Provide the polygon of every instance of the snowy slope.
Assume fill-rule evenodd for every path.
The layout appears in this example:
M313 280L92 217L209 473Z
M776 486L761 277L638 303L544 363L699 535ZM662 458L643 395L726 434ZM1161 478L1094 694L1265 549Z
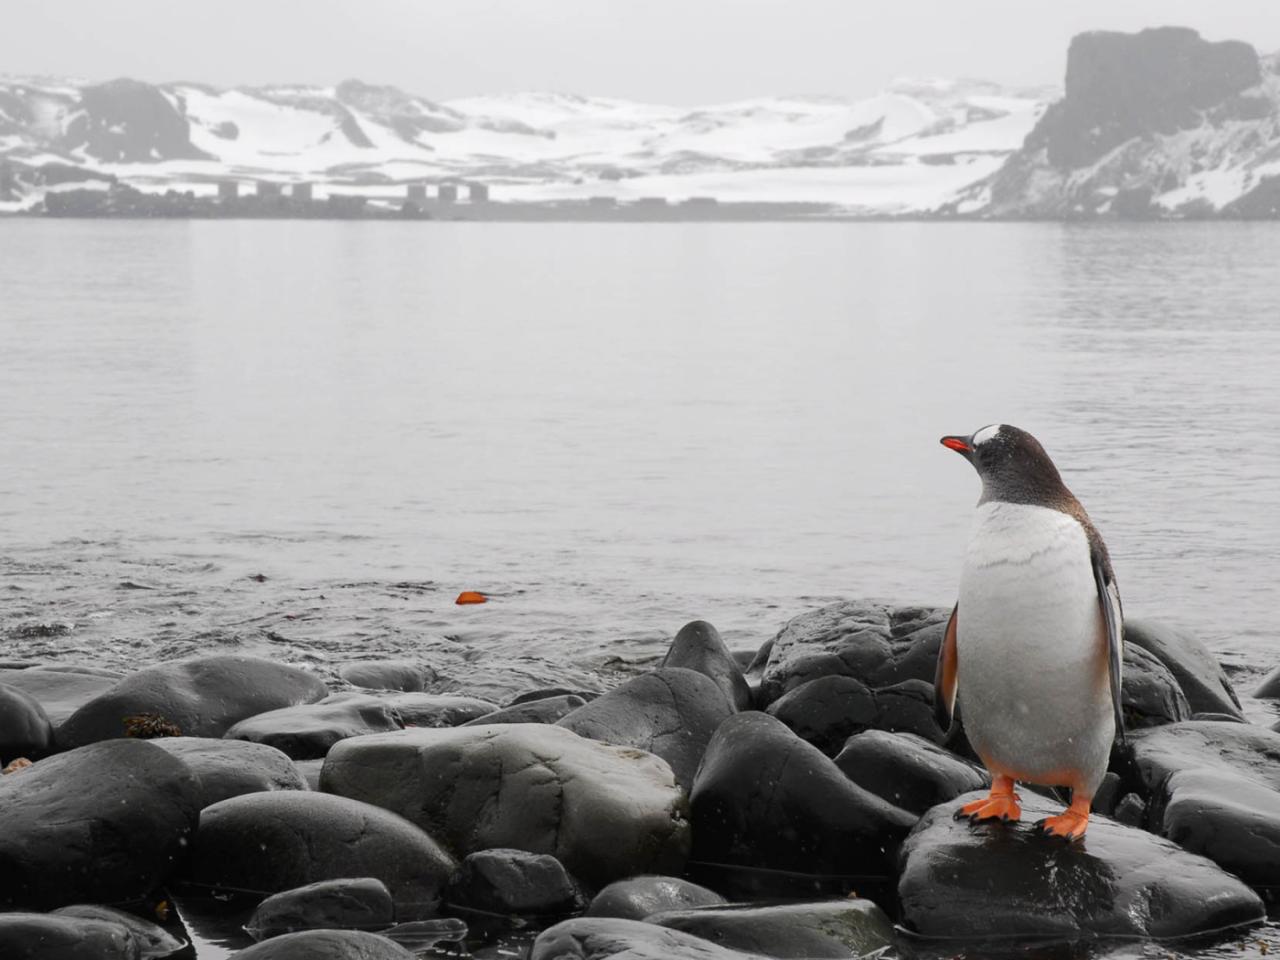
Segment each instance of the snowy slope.
M688 197L712 195L727 200L801 200L842 204L868 212L906 212L931 208L985 177L1019 146L1046 104L1042 91L1022 93L971 81L900 81L881 94L861 100L817 96L763 98L691 108L555 93L519 93L436 102L390 87L347 81L334 87L285 86L221 89L186 82L153 87L128 81L93 85L64 80L0 78L0 153L16 164L71 163L151 190L169 187L207 189L218 178L305 180L343 187L385 185L390 196L406 181L447 178L485 180L497 199L575 198L595 195Z

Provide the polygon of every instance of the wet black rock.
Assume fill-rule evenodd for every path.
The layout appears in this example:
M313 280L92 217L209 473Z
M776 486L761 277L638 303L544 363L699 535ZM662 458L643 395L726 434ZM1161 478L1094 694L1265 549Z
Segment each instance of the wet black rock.
M0 682L0 767L19 757L33 759L44 755L50 748L53 738L53 730L48 717L39 702L20 689Z
M423 831L402 818L377 807L343 797L311 792L284 791L241 795L205 808L183 878L208 887L274 893L329 879L372 877L382 881L391 892L398 918L407 919L428 915L437 907L444 887L458 866L451 856Z
M1126 618L1124 633L1125 644L1141 647L1154 655L1167 667L1179 684L1193 712L1223 713L1243 720L1238 697L1220 664L1211 652L1195 636L1158 621L1140 618Z
M7 960L139 960L143 955L138 943L124 926L109 921L35 913L12 912L0 914L0 956Z
M1132 730L1186 720L1191 717L1191 710L1182 689L1173 675L1156 656L1137 644L1129 643L1124 648L1121 699L1125 730Z
M662 663L661 667L690 669L703 674L714 680L737 711L752 708L752 696L741 667L726 646L715 627L705 621L698 620L685 625L676 635Z
M588 907L585 915L596 917L611 917L640 920L659 912L720 905L726 902L722 896L707 888L680 878L663 876L647 875L617 881L600 890Z
M1122 771L1147 799L1147 825L1187 849L1207 857L1251 884L1268 887L1280 884L1280 733L1246 724L1195 721L1159 727L1131 735L1128 747L1120 752Z
M414 693L404 693L387 698L385 702L397 712L406 727L421 727L436 728L457 726L499 710L497 703L472 697L438 694Z
M100 905L76 904L54 910L52 915L113 923L124 927L137 944L142 957L167 957L183 948L184 942L179 940L162 927L126 911ZM0 956L8 956L1 952Z
M1094 816L1083 842L1070 845L1033 833L1033 821L1062 812L1060 803L1023 791L1022 823L974 825L954 818L952 804L938 806L925 815L902 847L899 887L903 926L922 936L974 941L1013 937L1069 939L1104 937L1170 938L1192 936L1260 921L1265 908L1253 890L1209 861L1149 833Z
M341 678L354 686L367 689L419 692L436 679L436 672L424 663L408 660L388 660L384 661L365 661L350 663L341 667L338 672Z
M287 934L264 941L231 955L230 960L414 960L414 955L390 939L369 932L350 930L312 930Z
M616 957L628 960L766 960L761 957L722 947L694 935L640 921L600 917L583 917L565 921L543 931L537 938L530 949L528 960L609 960Z
M795 688L770 704L767 712L783 722L805 740L832 757L839 752L849 737L869 729L913 733L935 742L942 742L946 734L938 727L934 717L932 684L917 680L910 680L874 691L853 677L829 676L810 681Z
M373 931L386 929L395 923L395 909L391 894L384 883L376 878L366 877L321 881L278 893L263 899L244 927L256 941L298 931L321 929L355 929Z
M237 721L274 709L317 701L329 693L320 678L299 668L259 658L221 655L188 660L162 663L136 672L81 707L57 729L57 742L62 749L125 736L127 718L146 714L157 715L177 726L185 736L220 737Z
M595 886L644 872L679 872L685 864L690 841L686 802L668 764L651 754L587 740L558 725L503 724L445 729L418 729L351 739L337 744L324 761L322 789L382 806L414 821L460 856L490 848L514 848L554 855L576 877Z
M529 702L552 697L570 696L576 696L588 701L595 699L599 694L594 691L572 689L561 687L549 687L527 690L511 699L507 706L514 706Z
M695 935L726 948L778 958L846 958L866 956L893 944L893 923L874 902L859 898L770 905L732 905L660 913L647 918L647 922Z
M84 671L64 669L56 665L43 665L21 670L0 670L0 682L22 690L39 702L55 728L86 703L115 685L121 678L115 674L106 675L92 668L84 668Z
M270 746L236 740L188 737L166 737L153 740L153 744L183 761L195 775L200 785L202 808L225 799L247 793L281 790L307 790L308 785L301 772L286 754Z
M853 782L898 808L920 815L937 804L951 801L959 795L989 786L989 777L983 769L916 735L875 730L868 730L849 739L835 759L836 766Z
M464 860L447 893L449 905L503 915L526 917L543 917L562 916L582 911L583 899L577 885L561 863L553 856L512 849L491 849L470 854Z
M0 778L0 906L46 908L85 902L116 903L141 898L164 882L173 871L199 818L200 805L199 783L184 763L146 742L122 740L92 745L45 759L26 770Z
M764 661L751 669L760 671L760 700L765 706L805 682L827 676L849 676L874 689L914 679L932 683L939 648L950 609L923 607L898 607L862 601L844 601L802 614L787 622L768 646Z
M356 694L336 694L318 702L283 708L259 714L238 722L224 734L227 739L249 741L273 746L295 760L317 759L324 757L335 743L350 737L401 729L404 725L398 712L384 700L371 696Z
M662 668L634 678L562 718L557 724L584 737L619 746L629 746L657 755L670 765L679 783L687 788L691 783L709 740L721 722L733 714L734 709L717 684L704 674L681 668Z
M711 741L691 792L694 846L693 859L705 862L812 874L878 876L890 873L897 845L917 819L849 780L829 758L801 739L779 721L763 713L746 712L725 720Z
M577 695L567 694L528 701L506 707L468 722L461 726L488 724L519 723L555 723L578 708L585 705L587 701Z

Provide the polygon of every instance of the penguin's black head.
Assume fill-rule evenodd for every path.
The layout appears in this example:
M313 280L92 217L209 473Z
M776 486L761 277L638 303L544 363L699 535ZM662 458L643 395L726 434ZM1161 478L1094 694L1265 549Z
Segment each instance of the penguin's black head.
M982 502L999 501L1026 503L1057 504L1061 499L1071 497L1051 459L1034 436L1018 428L1003 424L991 424L968 436L946 436L940 443L965 457L976 469L983 484Z

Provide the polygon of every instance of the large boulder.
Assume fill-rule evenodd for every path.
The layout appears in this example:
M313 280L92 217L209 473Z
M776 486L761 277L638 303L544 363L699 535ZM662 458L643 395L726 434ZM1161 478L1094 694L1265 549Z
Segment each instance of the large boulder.
M805 682L831 675L851 677L874 689L912 679L933 683L938 651L951 610L943 608L897 606L861 601L843 601L802 614L787 622L767 647L761 649L765 662L753 664L752 671L760 674L760 702L765 706Z
M1178 682L1192 712L1197 713L1219 713L1243 719L1239 699L1221 665L1209 650L1192 635L1162 622L1141 618L1126 618L1124 628L1125 645L1142 647L1161 661Z
M341 678L356 687L367 689L419 692L436 679L435 671L422 662L409 660L387 660L354 662L342 666L338 672Z
M371 877L385 883L395 901L397 917L405 919L429 915L438 905L444 888L457 866L452 857L421 829L386 810L348 798L312 792L284 791L240 795L205 808L183 877L203 886L270 894L325 880Z
M374 878L351 878L321 881L275 894L261 901L245 925L246 931L258 941L302 930L323 929L349 929L378 930L392 926L395 921L395 909L391 894L383 882Z
M20 689L39 702L52 724L57 727L83 705L112 687L122 679L117 675L88 667L82 668L68 668L61 665L51 664L22 669L0 669L0 682Z
M457 726L492 713L500 708L496 703L472 697L443 694L429 694L408 692L387 698L385 702L398 713L405 727L423 727L436 728Z
M897 807L919 815L938 804L950 801L962 794L989 786L989 777L983 769L916 735L875 730L868 730L849 739L835 759L836 766L853 782Z
M1147 825L1187 849L1203 855L1260 888L1280 885L1280 733L1246 724L1196 721L1164 726L1133 734L1119 756L1127 781L1147 798Z
M726 902L722 896L707 888L680 878L650 875L633 877L611 883L597 893L586 911L587 916L643 920L650 915L666 911L683 910L699 907L720 905Z
M275 748L262 744L227 739L188 737L163 737L149 742L183 761L195 775L200 785L202 808L225 799L247 793L281 790L307 790L308 786L303 774L288 756Z
M1156 656L1137 644L1130 643L1124 646L1121 702L1125 728L1130 730L1189 720L1192 712L1181 687L1171 672Z
M344 740L332 748L324 764L321 783L324 790L379 805L413 820L461 856L484 849L506 847L554 855L575 876L597 886L645 871L669 872L682 870L688 853L689 833L685 799L668 765L654 755L588 740L560 726L539 724L506 724L446 729L416 729Z
M576 710L559 721L557 725L584 737L619 746L633 747L659 756L671 766L679 783L687 787L692 781L708 742L716 729L735 710L716 683L704 674L681 668L663 668L634 678Z
M932 684L919 680L909 680L875 691L852 677L836 675L812 680L793 689L769 705L767 712L784 723L805 740L832 757L839 752L849 737L868 729L875 729L913 733L938 743L944 740L945 732L938 727L934 714Z
M894 941L892 920L871 900L847 899L764 905L732 905L665 912L648 917L647 922L698 936L724 947L774 958L841 958L862 957L891 946Z
M353 930L326 930L305 931L287 934L269 939L231 955L229 960L414 960L414 954L390 939L373 933Z
M0 907L47 909L82 902L120 902L141 898L169 879L198 821L201 797L198 781L186 765L164 751L142 741L122 740L88 746L48 758L17 774L0 777Z
M690 669L703 674L714 680L737 711L752 708L752 694L741 668L714 626L707 622L699 620L685 625L676 635L662 663L661 667Z
M830 759L801 739L779 721L763 713L743 712L724 722L710 742L691 793L695 861L809 874L874 876L889 874L897 846L914 824L917 818L850 781Z
M555 723L587 703L582 697L570 693L513 704L468 722L462 726L511 723Z
M448 891L449 905L507 916L536 917L564 916L582 910L582 896L576 884L556 858L546 854L535 854L513 849L492 849L469 854L464 860Z
M7 960L140 960L144 955L139 944L125 927L120 924L103 920L22 912L0 913L0 956Z
M951 803L929 810L903 846L898 890L905 929L923 936L987 942L994 938L1181 938L1260 921L1266 915L1261 900L1247 886L1212 863L1150 833L1094 816L1083 842L1069 845L1034 833L1032 822L1061 811L1061 804L1024 791L1021 824L977 824L955 819Z
M126 719L144 715L158 716L177 726L183 735L201 737L220 737L236 722L259 713L322 699L328 692L321 679L305 670L263 659L244 656L220 655L159 664L137 671L78 709L57 729L58 744L64 749L126 735Z
M224 735L228 740L243 740L272 746L295 760L318 759L324 757L336 742L350 737L401 729L404 725L399 714L386 701L371 696L355 694L338 694L313 703L287 707L255 715L233 725Z
M184 942L175 937L162 927L129 912L111 907L91 904L77 904L59 908L52 915L112 923L124 927L137 944L142 957L167 957L184 948Z
M640 921L614 918L584 917L565 921L545 930L537 937L529 951L528 960L687 960L768 960L756 954L749 954L719 946L698 936Z
M50 721L40 703L22 690L0 682L0 767L19 757L33 758L41 756L49 750L53 739L53 731Z

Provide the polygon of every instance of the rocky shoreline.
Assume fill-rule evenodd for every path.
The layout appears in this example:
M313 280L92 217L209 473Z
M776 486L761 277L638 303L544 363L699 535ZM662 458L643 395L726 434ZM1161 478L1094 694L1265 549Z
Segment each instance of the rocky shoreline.
M234 897L252 911L238 958L402 958L416 955L483 956L488 931L516 926L528 932L530 960L657 960L891 956L1115 941L1223 941L1262 924L1280 877L1280 732L1246 722L1236 693L1215 658L1194 638L1150 620L1128 623L1123 704L1129 736L1116 748L1086 841L1071 847L1032 835L1029 824L1058 801L1027 794L1027 824L970 826L951 817L961 798L986 785L962 734L949 737L932 720L932 669L948 611L848 601L797 616L757 652L731 652L711 625L697 620L677 633L662 664L604 693L562 688L529 689L506 703L432 690L432 664L410 660L349 662L335 691L309 669L248 656L214 656L160 663L126 675L60 663L0 662L0 957L70 960L197 955L171 903L186 896Z

